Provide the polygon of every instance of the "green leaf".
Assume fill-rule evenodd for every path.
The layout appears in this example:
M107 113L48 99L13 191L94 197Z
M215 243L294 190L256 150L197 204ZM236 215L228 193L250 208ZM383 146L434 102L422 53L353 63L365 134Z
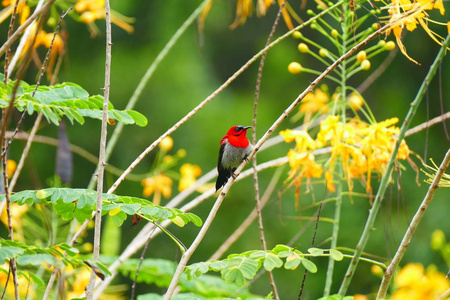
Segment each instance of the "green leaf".
M148 121L146 117L140 113L136 111L132 110L127 110L125 111L129 114L136 124L137 125L141 127L145 127L148 123Z
M337 261L341 261L342 260L344 256L343 255L341 252L335 249L330 249L330 255L333 259Z
M57 260L55 257L48 254L40 253L36 253L38 254L25 255L19 256L17 259L17 263L21 265L31 265L38 266L44 263L51 265L55 265L57 264Z
M15 257L15 256L23 254L24 250L21 248L16 247L12 246L8 246L4 247L0 247L0 263L3 264L7 258L8 259Z
M287 251L291 251L291 248L289 246L278 244L280 245L276 245L272 250L273 253L278 254L280 252Z
M121 211L119 212L113 216L112 217L113 223L117 226L121 226L126 219L127 218L127 214L125 212Z
M141 205L136 203L132 204L125 204L121 205L121 210L127 214L130 215L134 215L141 207Z
M316 273L317 271L317 266L311 261L307 259L302 259L302 263L306 270L307 270L312 273Z
M38 285L40 287L45 287L45 284L43 280L35 274L31 272L27 272L27 274L31 277L32 281Z
M303 258L301 258L298 254L294 253L291 254L291 255L286 258L286 262L285 263L284 268L287 269L293 270L297 268L300 263L301 263Z
M275 268L279 268L283 265L283 261L276 255L271 253L267 253L267 255L265 259L263 264L264 268L268 271L272 271Z
M310 248L307 250L313 257L314 255L314 257L323 255L323 250L318 248Z
M228 267L222 269L221 271L222 277L225 281L229 283L234 282L240 286L244 285L247 279L252 279L255 275L260 266L258 262L252 259L248 258L244 256L238 256L232 258L227 261Z

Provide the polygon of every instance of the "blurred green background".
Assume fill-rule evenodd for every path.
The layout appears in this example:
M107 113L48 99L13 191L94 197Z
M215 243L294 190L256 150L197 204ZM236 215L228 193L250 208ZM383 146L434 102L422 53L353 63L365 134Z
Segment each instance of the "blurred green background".
M123 170L152 142L209 95L265 45L277 12L275 4L264 18L250 17L245 25L233 30L228 29L235 15L235 1L214 1L203 31L199 31L196 23L190 27L160 65L145 88L135 109L145 115L149 121L147 127L126 126L108 163ZM113 24L112 47L111 102L119 109L124 109L143 74L170 38L201 1L147 1L112 1L112 8L127 16L136 18L134 34L129 34ZM199 165L205 174L216 166L220 139L233 124L251 125L258 61L172 135L175 142L171 155L179 149L186 149L187 155L174 170L186 162ZM422 64L417 66L398 52L392 64L363 94L378 121L397 116L402 122L428 69L440 47L419 29L403 37L409 55ZM261 137L275 120L315 77L309 74L293 75L287 72L287 64L298 60L302 65L322 71L326 67L297 50L298 39L288 38L268 52L263 73L258 112L257 137ZM398 172L394 172L394 182L388 189L383 206L365 252L387 259L392 257L409 221L423 198L428 187L421 172L418 184L415 171L406 162L399 181ZM105 41L103 35L92 39L85 25L67 17L64 26L69 35L67 54L59 76L59 82L69 81L79 84L91 94L101 94L104 81ZM235 184L223 204L210 230L190 262L205 261L240 224L255 206L252 180L248 178ZM263 213L268 249L278 244L287 244L295 234L307 224L307 220L298 217L312 217L316 209L296 211L294 207L294 189L284 190L283 184L288 172L287 166ZM440 255L429 248L431 232L440 227L450 239L448 220L448 189L439 189L402 261L437 265L439 270L446 273L448 269ZM35 142L15 191L48 187L48 179L54 175L56 148ZM426 96L411 127L441 114L441 104L445 112L449 108L450 63L447 56L442 63L438 76L431 82ZM344 196L338 246L354 248L362 231L370 206L367 199L353 197L354 204ZM406 139L410 149L425 159L432 158L439 164L450 144L442 123ZM67 125L70 142L98 156L98 142L100 134L100 121L86 119L85 125ZM274 272L281 299L295 299L299 291L303 269L292 271L280 269ZM348 294L375 292L381 279L370 273L370 264L361 262ZM313 259L319 269L318 273L308 275L303 299L315 299L322 295L327 263L327 258ZM147 256L177 261L180 256L178 249L167 237L161 235L151 242ZM86 188L96 166L75 154L72 187ZM253 225L227 253L238 253L261 247L257 225ZM258 154L258 164L285 155L291 145L281 144ZM171 226L170 230L188 246L199 229L188 224L184 229ZM329 196L318 183L309 195L302 186L302 206ZM142 197L141 182L126 181L117 190L118 194ZM143 221L134 229L128 219L122 228L122 251L143 225ZM351 84L356 87L364 81L389 53L385 52L373 59L371 70L352 79ZM337 291L349 262L346 258L336 264L333 292ZM314 226L310 226L293 246L303 251L310 247ZM315 243L319 244L330 236L332 223L320 222ZM265 296L271 291L266 275L252 286L251 291ZM149 171L156 153L154 150L132 173L140 174ZM192 211L204 220L215 199L210 199ZM262 195L275 170L266 170L260 174L260 189ZM44 122L38 134L57 138L57 128ZM24 141L17 141L12 145L10 157L18 161L24 145ZM317 42L326 43L321 35L308 28L302 33ZM322 217L334 218L334 204L330 203L323 208ZM296 0L290 3L304 21L309 17ZM36 81L37 67L30 67L25 79L29 84ZM153 291L164 293L163 289L141 284L137 287L140 293ZM22 130L30 130L35 116L26 118ZM109 188L117 177L107 174L105 187ZM289 30L281 20L276 37ZM279 130L300 125L290 122L288 117ZM120 275L114 283L131 283ZM355 181L355 191L364 192L362 185ZM444 26L435 28L442 36L446 35ZM95 22L104 33L103 20ZM175 181L172 195L177 194L177 181ZM315 8L316 4L308 0L308 8ZM332 91L335 84L326 81ZM373 16L367 24L377 22ZM15 113L13 122L17 122L19 115ZM394 39L383 35L379 39ZM327 249L328 242L319 246ZM108 133L112 133L113 127L109 126Z

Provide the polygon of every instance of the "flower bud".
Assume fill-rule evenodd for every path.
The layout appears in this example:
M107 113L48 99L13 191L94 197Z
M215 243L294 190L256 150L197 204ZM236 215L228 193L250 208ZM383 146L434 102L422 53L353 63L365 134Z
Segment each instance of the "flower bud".
M379 46L377 47L381 47L380 48L385 46L386 45L386 41L384 40L380 40L377 45Z
M331 35L333 38L337 38L339 36L339 32L335 29L334 28L331 32Z
M167 152L171 150L173 146L173 140L170 136L166 136L159 144L159 146L163 151Z
M431 249L435 251L437 251L441 249L444 245L446 242L446 240L445 235L443 231L439 229L437 229L432 233L431 240Z
M302 34L301 32L296 30L296 31L293 32L292 36L297 39L301 39L303 35Z
M395 43L392 41L388 41L385 46L385 49L389 51L393 50L395 47Z
M328 56L328 52L327 49L323 48L322 47L319 51L319 55L322 57L324 57L324 58Z
M288 71L293 74L297 74L301 72L302 66L297 62L291 62L288 66Z
M307 53L309 51L309 47L304 43L300 43L298 46L298 50L302 53Z
M357 61L360 62L361 62L365 60L367 56L365 51L360 51L357 55Z
M367 60L362 61L361 66L362 69L365 70L369 70L371 66L371 65L370 61L366 59Z

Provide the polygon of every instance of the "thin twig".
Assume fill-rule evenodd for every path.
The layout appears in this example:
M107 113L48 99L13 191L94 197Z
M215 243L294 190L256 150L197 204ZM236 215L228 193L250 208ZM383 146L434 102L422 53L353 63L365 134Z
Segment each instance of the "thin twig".
M11 15L11 18L9 26L8 35L8 39L10 38L13 32L14 25L16 17L18 5L19 5L19 1L16 1L14 5L14 7L13 11ZM4 75L4 83L7 84L7 81L9 77L8 67L9 65L9 59L11 51L11 47L9 47L6 52L5 56Z
M256 153L253 158L253 176L255 196L255 209L257 214L258 220L258 225L262 247L263 251L267 251L267 246L264 231L263 221L261 211L261 205L259 191L258 174L256 170L257 164L257 158ZM255 90L254 105L253 120L253 124L252 143L255 144L256 142L256 135L258 110L258 106L260 91L262 74L264 67L265 60L267 55L267 50L262 55L258 70ZM265 46L266 47L269 45L273 37L279 22L281 15L281 13L285 5L286 0L283 0L282 4L281 4ZM268 271L269 279L273 294L276 300L279 300L279 296L276 284L273 275L272 271Z
M257 217L258 215L257 211L255 207L250 213L244 221L238 227L221 245L216 251L208 260L220 259L224 254L237 240L249 227ZM261 198L260 206L261 211L265 206L269 199L281 175L283 168L278 168L274 175L269 183L265 192ZM244 172L240 175L243 176Z
M314 231L311 244L311 247L314 247L317 233L318 226L320 218L321 211L323 207L323 202L321 202L317 213ZM299 300L301 300L302 294L303 294L304 286L305 285L308 272L309 271L305 268L298 297ZM310 256L306 258L309 260L311 260L311 256Z
M104 99L103 104L102 119L99 155L97 190L97 197L95 221L93 255L93 260L96 261L99 259L100 249L101 225L101 215L103 199L102 199L104 179L105 153L106 146L107 132L108 109L110 90L111 64L111 47L112 49L110 4L109 0L105 0L106 28L106 48L105 71ZM96 275L92 269L90 280L86 290L86 300L92 300L94 296L94 287Z
M7 216L8 234L8 238L12 241L14 241L14 233L12 224L11 211L11 204L9 194L8 178L7 169L7 164L6 153L5 151L1 157L2 167L2 172L3 184L5 192L5 196ZM14 288L15 294L15 299L18 300L20 299L18 286L17 269L16 261L14 257L9 259L10 267L13 277ZM4 136L1 141L2 147L2 151L5 147L6 141ZM6 113L7 112L3 111L3 118Z
M138 267L137 267L135 276L131 289L131 295L130 300L134 300L135 298L135 293L136 285L140 268L141 268L141 266L145 257L146 252L152 236L157 227L158 226L154 226L153 229L148 237L141 255Z
M430 204L442 178L446 169L447 169L450 163L450 148L446 154L428 190L426 195L423 200L421 205L417 210L402 240L394 257L384 273L383 279L378 291L377 298L375 299L384 299L386 295L392 277L395 271L403 257L405 253L407 248L410 244L415 231L419 224L427 209Z

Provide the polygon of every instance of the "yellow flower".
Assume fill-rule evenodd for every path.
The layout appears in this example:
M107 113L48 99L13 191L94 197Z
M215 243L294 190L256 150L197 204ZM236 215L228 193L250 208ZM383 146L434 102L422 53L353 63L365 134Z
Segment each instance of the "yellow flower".
M17 167L17 163L13 160L9 159L11 160L7 160L6 168L7 172L8 179L9 177L10 179L13 175Z
M28 208L28 207L27 203L21 206L16 203L12 203L10 204L11 214L11 220L13 229L18 229L22 227L22 221L23 215L27 212ZM6 205L1 213L1 218L0 216L1 221L6 225L4 226L8 226L8 220L7 216Z
M364 103L364 101L362 97L359 93L355 92L352 92L349 97L348 99L348 103L353 110L357 111L361 108Z
M20 25L22 25L30 15L30 8L27 4L26 6L26 1L16 0L13 1L9 0L3 0L2 2L2 6L7 7L7 8L0 13L0 23L1 23L9 16L13 13L15 5L17 1L20 1L17 7L17 9L16 14L20 14L20 18L19 21Z
M300 106L300 110L301 112L310 113L314 113L318 112L325 113L329 110L328 109L327 103L329 102L329 98L327 94L320 89L317 89L313 92L311 92L306 95L302 100Z
M75 279L68 294L68 299L76 298L81 296L85 291L90 279L91 273L88 269L83 269L75 275Z
M428 26L429 19L426 10L438 9L443 16L445 12L442 0L412 0L414 1L406 0L391 0L391 4L389 6L388 12L390 16L390 22L394 22L392 28L388 30L387 34L393 31L395 37L400 50L408 59L418 64L418 63L407 54L406 49L401 39L405 28L409 31L413 31L417 28L417 24L420 24L421 26L433 40L442 46L443 38L432 31ZM405 13L409 13L408 17L404 17Z
M164 151L167 152L171 150L173 146L173 139L169 136L167 136L163 139L162 139L158 146Z
M33 281L32 279L26 272L22 271L23 273L18 276L18 288L20 297L26 297L28 294L28 297L33 298L35 295L33 288L33 284L28 281ZM8 285L5 292L9 297L4 298L6 299L14 299L15 291L13 279L13 276L9 276ZM4 288L8 278L8 274L4 272L0 271L0 285ZM0 268L7 270L9 269L9 264L7 263L2 264L4 265L0 265Z
M161 173L157 175L143 180L142 179L142 184L144 187L143 194L146 198L154 194L153 203L159 205L161 201L161 195L166 198L168 198L171 196L172 188L173 183L171 178Z
M81 21L85 23L90 24L96 21L96 20L105 18L105 6L104 0L78 0L74 7L76 12L81 13L80 17ZM128 23L134 22L134 19L123 16L112 10L111 11L111 19L112 23L113 23L129 33L134 33L134 27Z
M450 288L450 283L444 274L437 272L434 266L428 267L425 273L423 265L419 263L410 263L401 269L395 278L395 282L397 289L392 296L392 300L431 300L438 299L444 292Z
M294 130L288 129L286 130L282 131L281 130L280 135L284 137L285 141L289 143L295 140L296 142L296 148L298 152L303 152L311 150L314 150L316 145L314 141L305 130Z
M195 183L196 179L201 175L201 170L199 166L186 163L181 166L180 171L181 177L178 188L180 192L186 189Z

